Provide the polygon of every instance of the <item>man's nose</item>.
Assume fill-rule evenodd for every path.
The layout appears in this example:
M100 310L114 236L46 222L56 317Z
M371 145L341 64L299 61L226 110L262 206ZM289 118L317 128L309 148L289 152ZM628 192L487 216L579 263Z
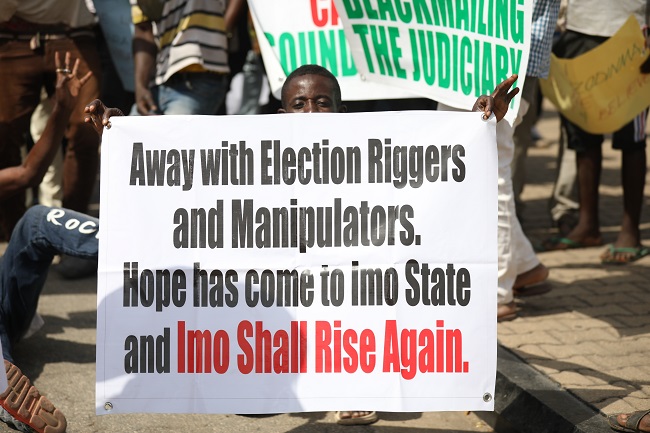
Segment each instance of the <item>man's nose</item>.
M314 101L307 101L305 105L305 112L310 113L317 112L318 110L318 108L317 103L316 105Z

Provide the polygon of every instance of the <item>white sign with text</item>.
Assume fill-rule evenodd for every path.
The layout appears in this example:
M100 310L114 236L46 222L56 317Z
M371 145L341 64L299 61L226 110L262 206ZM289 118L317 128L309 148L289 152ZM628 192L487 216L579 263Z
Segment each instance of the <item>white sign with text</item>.
M97 346L97 413L158 412L219 413L267 413L338 410L422 411L451 410L493 410L496 369L497 200L496 122L482 120L480 113L410 112L236 116L172 116L111 118L112 128L104 133L102 151Z

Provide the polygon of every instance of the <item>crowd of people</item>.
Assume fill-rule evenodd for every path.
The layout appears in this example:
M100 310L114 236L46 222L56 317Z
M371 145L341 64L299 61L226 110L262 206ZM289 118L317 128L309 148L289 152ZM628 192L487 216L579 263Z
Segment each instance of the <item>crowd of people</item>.
M10 388L0 395L0 418L22 431L57 432L66 431L66 417L40 394L13 362L12 349L31 327L50 264L56 255L82 260L72 265L85 271L70 274L77 276L96 271L98 219L87 214L98 170L98 153L103 129L110 124L110 117L122 115L226 114L225 101L234 73L244 73L243 100L236 113L346 112L337 78L317 65L304 65L287 76L279 102L270 95L267 106L258 105L264 68L244 0L209 2L199 0L131 1L134 79L133 92L104 81L112 67L110 55L101 57L102 31L90 1L76 0L62 4L53 0L20 2L11 0L0 8L0 241L10 241L0 264L0 338ZM497 117L498 187L498 321L513 320L519 315L515 297L538 295L549 292L549 270L541 263L519 223L521 192L525 183L522 169L530 141L531 123L526 121L528 111L538 107L538 80L548 75L552 48L559 57L572 58L594 48L612 36L632 13L642 26L649 22L650 0L605 1L599 14L593 14L587 0L569 0L566 6L566 30L556 38L561 0L534 0L529 61L519 110L513 122L503 118L518 88L512 88L518 76L512 76L497 86L492 95L479 97L474 107L466 107ZM598 217L598 194L603 136L590 134L562 117L562 157L575 153L574 183L579 185L577 196L565 213L552 213L560 234L543 243L545 251L602 245ZM600 255L603 264L627 264L650 254L650 249L642 245L639 228L646 168L644 111L632 122L613 133L613 145L623 153L622 180L624 191L622 229L616 240ZM28 204L26 193L37 189L59 154L64 155L59 166L61 199L56 207L42 205L57 202L39 195ZM647 412L609 417L612 428L624 431L650 431L650 416ZM375 411L339 411L336 420L342 424L367 424L378 420ZM432 108L431 100L384 101L384 109ZM29 131L38 105L46 106L46 121L37 136ZM101 100L121 100L121 106L108 108ZM640 72L650 73L650 61L646 61ZM232 48L232 35L237 35L237 51ZM361 110L373 104L355 103ZM558 176L558 184L567 180L564 174ZM453 109L439 103L437 109Z

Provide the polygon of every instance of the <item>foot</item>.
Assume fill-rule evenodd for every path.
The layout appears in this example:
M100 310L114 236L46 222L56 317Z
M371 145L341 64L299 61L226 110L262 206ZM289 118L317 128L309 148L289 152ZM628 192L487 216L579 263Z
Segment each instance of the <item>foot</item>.
M517 275L516 279L513 286L514 290L520 289L526 286L530 286L546 281L549 275L549 270L540 262L538 265L531 269L521 274Z
M64 415L46 398L40 394L18 367L5 360L5 366L8 383L8 387L0 395L0 420L12 425L21 432L56 433L61 433L65 432L67 425Z
M600 256L602 262L609 264L626 264L637 260L649 254L650 253L650 249L641 245L640 235L638 230L627 230L623 229L619 234L615 242L609 246Z
M601 262L604 264L626 264L631 263L650 254L650 248L642 245L639 245L635 247L618 247L612 244L600 255Z
M611 428L617 431L628 432L650 432L650 410L638 411L630 413L624 413L616 415L611 415L607 418Z
M514 320L517 316L518 308L513 300L511 303L498 305L497 318L497 322L500 322Z
M336 419L338 424L345 425L362 425L374 423L379 419L375 411L337 411L335 414Z
M597 230L588 230L582 229L579 225L565 236L555 237L545 240L542 244L544 251L568 250L569 249L594 247L602 245L602 238L600 232Z
M571 214L564 214L556 221L556 225L558 229L560 236L565 237L576 227L577 223L577 217Z

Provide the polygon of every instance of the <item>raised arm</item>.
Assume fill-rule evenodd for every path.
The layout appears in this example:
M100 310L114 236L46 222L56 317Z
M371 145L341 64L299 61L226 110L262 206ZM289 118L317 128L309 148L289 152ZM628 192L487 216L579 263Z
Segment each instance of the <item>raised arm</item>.
M516 87L511 90L513 84L518 78L518 74L513 74L509 78L497 85L494 91L490 96L482 95L478 98L471 111L480 111L484 113L484 118L488 119L493 112L498 122L504 117L508 110L509 105L514 96L518 94L520 88Z
M29 152L21 165L7 168L0 170L0 200L31 187L39 185L48 168L61 146L63 137L81 88L88 80L93 72L89 72L82 77L78 77L79 59L75 60L71 70L71 54L66 52L63 67L61 63L60 53L55 52L55 63L57 74L57 80L54 99L54 107L41 136Z

